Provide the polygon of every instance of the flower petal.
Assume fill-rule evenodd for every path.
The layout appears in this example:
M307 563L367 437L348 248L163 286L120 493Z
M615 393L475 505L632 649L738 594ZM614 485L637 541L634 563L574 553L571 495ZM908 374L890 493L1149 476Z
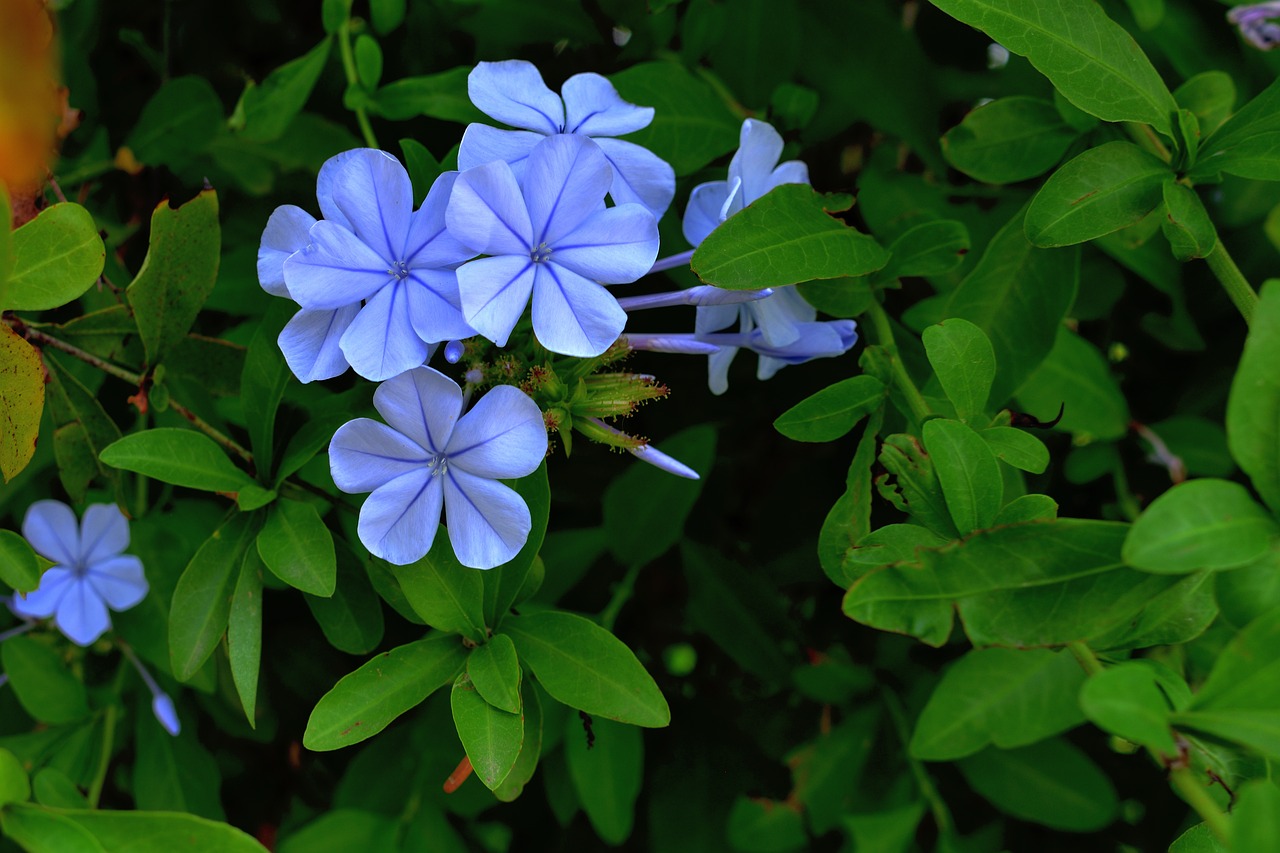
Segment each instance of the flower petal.
M121 555L110 559L94 563L87 572L86 579L98 596L112 609L119 611L127 610L142 601L146 596L149 588L140 559L132 555Z
M333 205L341 212L358 238L386 261L402 261L413 205L412 185L407 172L397 159L383 151L365 148L339 154L340 162L330 173L328 189Z
M782 138L772 126L767 123L752 119L745 119L740 132L740 146L729 164L728 178L731 185L736 178L742 181L742 205L746 206L766 193L772 186L768 183L781 155L784 145Z
M695 334L703 335L722 330L730 326L737 321L740 315L740 305L710 305L708 306L700 306L696 309L695 322Z
M639 203L651 211L656 218L661 218L672 202L675 192L675 177L673 169L668 163L646 148L628 141L604 138L595 140L606 156L613 170L613 179L610 189L610 195L616 204Z
M70 566L76 564L80 551L80 533L75 513L65 504L55 500L42 500L34 503L29 507L24 517L22 533L37 553L59 564Z
M536 144L544 138L544 134L521 130L505 130L472 122L465 131L458 152L458 167L463 171L495 161L508 162L518 180L523 177L527 159Z
M457 272L447 269L421 269L413 271L410 278L404 282L410 320L417 335L428 343L469 338L477 333L466 323L461 310Z
M340 339L362 308L358 302L335 310L316 310L302 309L286 324L278 339L278 344L292 372L303 383L332 378L340 375L348 369L349 365L340 347Z
M445 218L445 214L458 172L445 172L436 179L419 209L412 215L407 242L402 254L409 269L453 267L475 256L475 252L469 249L448 233Z
M592 136L619 136L642 129L651 123L655 112L653 108L637 106L622 99L611 82L603 76L593 73L579 73L566 80L561 89L566 115L565 132Z
M446 222L449 233L463 245L477 253L496 256L528 253L533 244L529 212L510 166L503 162L492 162L465 171L456 179L446 212Z
M35 618L44 618L52 616L56 611L62 599L77 579L75 574L72 570L59 565L49 569L41 576L38 588L24 595L14 594L10 602L10 608L19 616Z
M728 373L732 362L738 351L737 347L726 346L721 348L719 352L711 354L708 359L708 381L709 387L713 394L720 395L725 393L728 388Z
M353 230L352 224L346 217L333 199L333 187L337 179L349 171L351 161L362 156L362 152L374 149L353 149L338 154L330 158L322 165L317 178L317 198L323 219Z
M625 326L627 316L610 292L601 285L555 263L536 264L537 274L534 287L532 319L535 334L540 343L553 352L571 356L592 357L604 352L618 337Z
M599 147L587 137L563 134L542 139L530 154L524 178L521 185L533 228L534 239L530 245L546 242L554 249L561 238L576 229L582 221L600 207L613 179L611 167Z
M525 476L535 471L546 454L548 442L541 411L538 406L528 395L513 386L499 386L490 390L458 421L446 451L451 469L455 466L475 475L492 479L512 479Z
M492 479L486 479L455 468L450 468L444 477L444 499L446 510L446 525L454 551L460 563L471 568L488 569L501 565L514 557L526 543L532 526L530 512L524 500L512 489Z
M116 504L93 504L86 509L81 520L80 565L91 566L100 561L106 560L120 554L128 547L130 539L128 521Z
M792 286L775 289L773 296L745 305L744 309L752 316L764 341L771 347L784 347L794 342L800 337L802 324L812 323L816 318L816 311Z
M528 256L506 255L475 260L461 266L457 273L462 310L466 322L480 334L500 346L505 346L511 332L523 313L533 288L535 265Z
M162 727L172 736L180 735L181 726L176 709L171 698L166 693L158 692L153 697L152 706L153 714Z
M447 445L463 405L461 389L456 382L432 368L422 367L408 371L381 384L374 394L374 406L389 425L433 454L440 454Z
M727 181L714 181L697 185L692 192L685 211L682 227L685 238L693 246L698 246L721 222L720 211L728 197L729 186Z
M348 362L359 375L374 381L383 381L425 363L429 355L427 344L418 336L411 323L407 287L403 281L384 288L363 307L341 338L340 346Z
M480 62L468 75L468 94L475 106L488 115L511 126L548 134L561 133L564 123L564 109L560 98L548 88L534 65L523 60L509 60L500 62Z
M576 229L559 240L554 247L551 261L594 281L611 284L633 282L648 273L656 258L659 247L659 234L656 219L646 208L637 204L625 204L597 212L588 218Z
M353 494L370 492L401 476L426 468L433 458L424 448L394 429L371 419L359 418L342 425L335 433L329 445L330 468L335 485L342 491Z
M332 310L369 298L394 279L388 263L346 228L327 221L319 221L310 231L312 243L284 261L284 278L290 294L303 308Z
M783 184L810 184L809 174L807 165L801 161L795 160L785 162L779 165L771 174L768 182L766 192Z
M394 479L374 491L361 508L358 525L358 534L361 541L372 554L396 565L404 565L421 559L429 551L439 524L443 498L440 477L432 476L431 471L425 468Z
M86 579L77 579L70 586L66 593L62 598L54 615L54 622L62 633L79 646L88 646L100 637L111 625L106 605Z
M310 241L309 230L316 221L309 213L294 205L285 205L276 208L269 218L262 237L257 257L257 270L261 287L272 295L286 297L290 295L284 280L284 264L289 255L304 248Z

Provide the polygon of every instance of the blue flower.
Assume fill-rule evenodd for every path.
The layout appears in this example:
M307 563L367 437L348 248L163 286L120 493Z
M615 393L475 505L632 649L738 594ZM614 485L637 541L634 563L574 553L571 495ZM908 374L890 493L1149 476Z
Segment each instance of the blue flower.
M348 364L361 375L378 382L426 362L433 343L469 337L475 332L462 320L455 267L474 255L448 235L443 214L457 173L441 174L418 211L412 209L412 186L406 171L394 157L373 149L355 149L329 159L319 172L317 196L324 219L316 221L298 207L285 206L274 212L264 233L258 261L259 280L268 292L295 299L303 308L283 330L279 342L290 368L304 382L340 375Z
M1239 5L1229 11L1227 15L1228 20L1239 28L1243 38L1260 50L1271 50L1280 44L1280 27L1270 19L1280 18L1280 2L1265 2L1255 4Z
M123 611L139 603L147 595L148 587L141 562L137 557L122 553L129 543L129 529L125 517L115 505L103 504L89 505L80 524L69 506L55 500L42 500L31 505L24 519L22 533L36 552L55 563L41 578L38 588L25 596L15 595L9 605L17 615L29 618L52 617L59 630L77 645L89 646L111 627L108 608Z
M674 198L675 178L670 165L640 145L612 138L647 127L653 119L654 108L635 106L623 100L608 79L590 72L572 76L562 85L563 100L547 87L537 69L526 61L513 60L500 62L480 62L468 77L468 91L473 104L490 116L520 130L503 130L473 123L466 129L458 154L459 168L466 170L498 159L510 164L518 177L522 177L526 159L542 137L574 133L595 140L606 157L613 175L609 192L616 204L640 203L660 219Z
M467 170L457 178L445 218L450 234L468 248L487 257L471 261L457 269L463 315L474 330L503 347L532 296L534 333L545 348L564 355L587 357L598 355L615 341L625 326L626 314L602 284L630 283L648 272L660 245L656 220L646 208L634 203L605 208L603 200L611 179L607 160L597 145L583 136L559 135L540 140L529 156L521 183L506 162L496 161Z
M770 342L761 328L750 328L749 322L744 320L743 330L737 333L721 333L699 334L695 336L697 341L718 345L721 351L710 355L711 372L710 383L712 391L718 394L727 389L727 375L729 364L738 348L746 348L760 355L756 377L761 380L771 379L785 365L803 363L814 359L839 356L848 351L857 342L856 323L851 320L817 321L799 322L795 325L796 337L786 344L775 344Z
M411 370L379 385L373 403L389 426L364 417L340 426L329 447L331 469L336 486L349 493L372 492L359 513L358 536L371 553L397 565L411 564L431 550L443 506L450 543L460 563L486 570L509 561L524 546L531 528L531 515L522 497L498 480L518 478L534 472L547 452L548 441L540 409L526 394L511 386L494 387L463 416L463 394L457 384L434 369L424 367Z

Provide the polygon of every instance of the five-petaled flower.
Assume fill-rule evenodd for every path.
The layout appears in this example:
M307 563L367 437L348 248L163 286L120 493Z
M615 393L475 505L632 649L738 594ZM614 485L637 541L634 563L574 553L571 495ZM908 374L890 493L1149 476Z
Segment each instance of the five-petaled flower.
M518 60L499 62L480 62L468 77L468 93L475 106L490 116L520 130L504 130L473 123L466 129L458 154L459 167L463 170L501 159L511 165L517 177L522 177L526 160L541 138L561 134L576 134L596 140L608 162L613 176L609 190L615 204L640 203L660 219L674 198L675 182L673 167L641 145L614 138L649 126L654 116L654 108L637 106L624 101L606 78L594 73L576 74L562 85L563 99L550 90L533 64Z
M633 203L604 208L604 197L611 180L608 162L596 143L582 136L558 135L545 138L533 148L520 183L506 161L496 161L464 171L457 179L445 216L449 234L475 252L489 256L465 263L457 271L464 318L477 332L504 346L532 296L533 331L544 348L567 356L596 357L615 341L626 324L626 314L602 284L630 283L645 274L652 266L660 244L656 220L645 207Z
M472 568L489 569L507 562L524 546L531 529L531 516L525 501L513 490L497 480L523 477L535 471L546 453L548 442L541 412L532 399L513 386L494 387L463 416L463 395L457 383L430 367L413 369L378 386L373 403L389 426L364 417L340 426L329 447L331 469L336 486L349 493L372 492L359 513L358 536L371 553L399 566L421 559L431 549L443 506L448 537L459 562Z
M25 596L15 595L9 605L17 615L30 618L52 617L59 630L77 645L89 646L111 627L108 608L123 611L139 603L149 591L142 564L137 557L122 553L129 544L129 528L125 517L114 504L90 504L79 524L70 506L54 500L42 500L31 505L25 516L22 528L23 534L36 552L55 563L42 575L38 588Z

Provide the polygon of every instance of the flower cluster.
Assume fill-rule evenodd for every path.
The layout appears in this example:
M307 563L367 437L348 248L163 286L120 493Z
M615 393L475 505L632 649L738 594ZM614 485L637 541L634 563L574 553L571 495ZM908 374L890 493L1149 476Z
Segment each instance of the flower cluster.
M573 432L621 449L679 476L698 477L695 471L600 419L621 417L668 392L650 376L604 371L636 349L708 354L712 391L724 393L731 359L743 347L760 355L759 378L768 378L784 365L847 352L857 338L851 321L822 322L794 288L736 292L705 286L667 293L620 297L609 288L688 261L691 251L660 260L658 223L675 197L675 172L653 152L619 137L648 126L655 110L625 102L607 79L595 74L575 74L556 95L529 62L479 63L468 79L474 105L510 129L471 124L457 151L459 170L441 173L416 211L410 177L396 159L376 149L351 150L328 161L318 177L319 220L294 205L275 210L263 235L257 266L263 288L301 306L278 340L289 366L302 382L333 378L350 369L379 383L374 405L387 424L360 418L340 427L329 448L333 480L344 492L371 492L360 513L359 536L370 552L398 565L418 560L430 550L443 511L450 543L463 565L490 569L511 559L529 537L530 514L522 498L497 480L529 475L548 450L548 430L559 434L568 450ZM721 222L780 184L809 181L803 162L778 163L784 143L772 126L748 119L727 178L695 187L684 217L684 234L695 247ZM663 335L625 332L630 312L672 305L696 306L695 331ZM426 365L440 343L450 365L465 361L463 386ZM473 393L488 388L470 412L462 412Z

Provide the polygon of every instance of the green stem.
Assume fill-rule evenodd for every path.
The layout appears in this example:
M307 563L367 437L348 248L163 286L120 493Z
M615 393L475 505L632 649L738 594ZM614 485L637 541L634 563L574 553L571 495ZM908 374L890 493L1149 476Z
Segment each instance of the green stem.
M889 319L882 305L874 300L867 312L872 324L872 329L876 342L885 348L888 353L895 384L905 399L913 419L919 425L933 413L903 365L897 348Z
M352 22L349 18L338 31L339 49L348 85L354 87L361 87L355 63L350 39ZM361 132L368 147L379 148L377 140L374 134L366 111L363 106L356 106L354 110Z
M907 749L910 739L906 715L898 696L886 688L882 688L881 693L884 703L888 709L896 732L899 738L921 795L930 807L939 835L946 835L952 831L953 821L945 802L939 794L930 777L921 762L910 755Z
M1077 641L1066 644L1068 649L1089 676L1095 675L1103 671L1103 666L1089 646L1084 641Z
M1215 247L1205 259L1211 269L1246 322L1250 325L1258 302L1257 294L1237 266L1219 236Z
M600 614L600 623L607 630L611 631L622 608L634 593L634 586L642 566L634 565L628 569L626 574L614 589L612 597Z
M114 746L114 736L119 714L119 696L127 669L126 660L122 658L113 681L112 693L115 700L105 708L104 714L102 748L100 752L97 770L88 792L88 801L91 808L97 808L106 779Z
M1169 775L1171 784L1183 798L1201 817L1223 844L1229 842L1230 828L1230 820L1209 793L1207 787L1198 781L1190 767L1180 766L1172 769Z
M1150 125L1130 122L1126 122L1123 126L1132 139L1141 147L1168 163L1173 159L1170 152Z

